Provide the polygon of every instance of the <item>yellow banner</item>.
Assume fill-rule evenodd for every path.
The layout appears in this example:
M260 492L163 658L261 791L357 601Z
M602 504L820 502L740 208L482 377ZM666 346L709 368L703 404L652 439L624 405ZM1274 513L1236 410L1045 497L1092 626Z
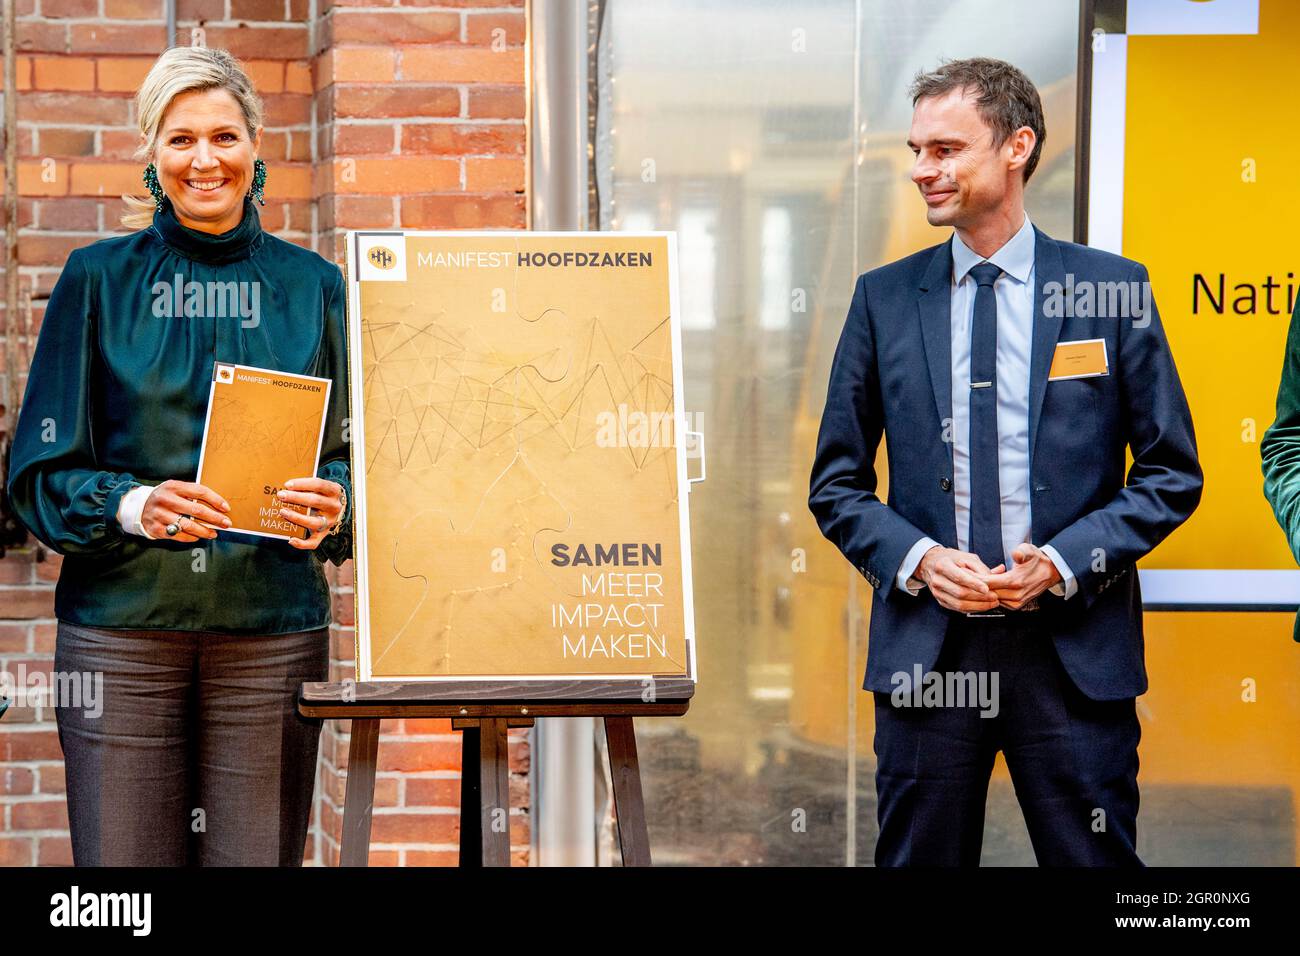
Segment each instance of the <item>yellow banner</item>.
M1155 297L1192 410L1205 481L1202 503L1191 519L1141 564L1146 569L1294 569L1295 563L1263 493L1259 440L1272 421L1287 329L1299 286L1295 223L1300 217L1300 191L1296 187L1296 157L1300 152L1300 131L1289 91L1295 86L1295 51L1300 48L1300 3L1266 0L1259 4L1258 33L1238 35L1129 35L1122 253L1148 265Z

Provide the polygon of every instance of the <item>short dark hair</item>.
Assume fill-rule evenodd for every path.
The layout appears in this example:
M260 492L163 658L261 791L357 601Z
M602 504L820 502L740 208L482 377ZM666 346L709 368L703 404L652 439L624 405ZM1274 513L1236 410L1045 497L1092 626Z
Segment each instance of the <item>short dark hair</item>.
M936 70L918 72L909 89L914 107L921 98L944 95L953 90L972 90L976 95L977 111L994 133L994 146L1002 146L1020 127L1028 127L1035 133L1036 143L1024 167L1024 182L1028 181L1038 163L1046 135L1044 118L1040 96L1032 81L1018 68L1007 62L990 58L971 58L944 62Z

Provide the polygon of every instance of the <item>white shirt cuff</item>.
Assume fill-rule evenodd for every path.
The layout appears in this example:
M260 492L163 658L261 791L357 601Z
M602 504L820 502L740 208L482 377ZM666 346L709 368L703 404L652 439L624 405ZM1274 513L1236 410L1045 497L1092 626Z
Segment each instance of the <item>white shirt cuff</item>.
M896 576L896 584L898 588L913 596L918 595L925 584L919 582L915 585L910 584L909 580L916 570L922 558L930 549L940 544L927 536L914 544L905 557Z
M1049 587L1050 592L1068 599L1077 592L1077 583L1074 575L1068 565L1057 551L1052 546L1044 546L1040 549L1046 554L1055 566L1062 577L1062 581Z
M151 540L155 540L155 536L149 534L144 528L141 522L141 517L144 504L156 486L140 485L131 489L121 498L117 514L117 518L123 529L129 533L146 537Z

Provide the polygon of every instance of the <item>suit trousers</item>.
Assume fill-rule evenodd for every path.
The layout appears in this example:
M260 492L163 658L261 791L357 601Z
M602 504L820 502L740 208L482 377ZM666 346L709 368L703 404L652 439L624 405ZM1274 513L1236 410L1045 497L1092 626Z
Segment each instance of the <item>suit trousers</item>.
M1136 851L1138 747L1140 732L1134 698L1097 702L1080 693L1064 669L1039 612L1010 611L1003 617L955 617L947 631L933 678L922 677L920 687L943 688L931 697L900 691L875 693L878 816L880 831L874 859L879 866L976 866L980 861L987 791L996 753L1003 752L1039 865L1142 866ZM983 681L984 697L969 691Z
M81 701L56 701L55 713L66 768L69 820L75 865L159 866L228 865L299 866L303 860L322 720L301 718L296 709L300 683L328 679L328 628L272 635L88 627L60 621L57 628L54 668L60 674L102 675L102 690L93 709Z

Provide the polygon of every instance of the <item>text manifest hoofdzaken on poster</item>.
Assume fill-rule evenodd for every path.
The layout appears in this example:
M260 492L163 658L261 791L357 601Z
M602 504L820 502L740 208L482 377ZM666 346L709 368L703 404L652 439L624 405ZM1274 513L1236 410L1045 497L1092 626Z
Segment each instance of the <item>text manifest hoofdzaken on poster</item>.
M684 415L680 392L681 361L674 292L674 237L670 234L351 233L348 237L356 491L363 500L357 527L358 658L360 679L606 676L694 676Z

